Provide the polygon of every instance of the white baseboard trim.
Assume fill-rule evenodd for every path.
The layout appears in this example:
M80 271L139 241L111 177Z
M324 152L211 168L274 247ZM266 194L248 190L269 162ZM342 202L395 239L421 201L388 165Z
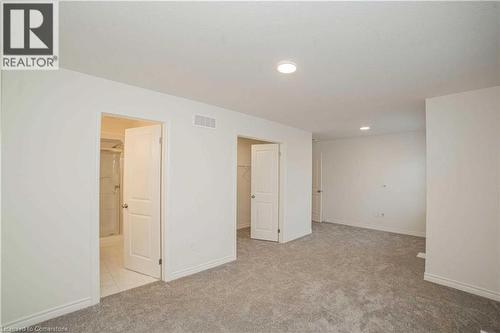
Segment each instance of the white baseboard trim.
M202 264L192 267L184 269L168 274L166 280L167 282L197 273L202 271L222 265L232 261L236 260L236 258L233 254L229 256L225 257L207 262L207 263Z
M346 221L338 219L334 219L333 221L328 221L326 220L322 222L331 223L345 225L362 228L382 231L394 233L407 235L419 237L424 237L424 239L426 235L425 232L400 229L388 227L381 226L377 226L365 224L358 224L350 223Z
M19 329L31 326L53 318L54 318L85 308L92 305L91 298L90 297L72 302L36 313L31 315L26 316L13 321L7 323L3 325L3 329Z
M239 230L241 229L248 228L250 227L250 223L246 224L238 225L237 229Z
M424 280L430 282L438 284L456 289L472 294L494 300L495 301L500 301L500 293L475 286L465 283L428 273L424 273Z
M114 236L101 237L100 240L100 246L102 247L111 246L116 244L123 243L123 235L112 235Z

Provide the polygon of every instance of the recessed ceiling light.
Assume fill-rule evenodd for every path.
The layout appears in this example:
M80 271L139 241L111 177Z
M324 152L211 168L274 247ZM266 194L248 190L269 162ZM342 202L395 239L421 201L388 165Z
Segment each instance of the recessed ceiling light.
M290 61L280 61L282 62L278 63L277 70L281 73L286 74L290 74L295 72L297 68L296 64Z
M370 126L364 126L360 127L361 132L362 131L365 131L370 130Z

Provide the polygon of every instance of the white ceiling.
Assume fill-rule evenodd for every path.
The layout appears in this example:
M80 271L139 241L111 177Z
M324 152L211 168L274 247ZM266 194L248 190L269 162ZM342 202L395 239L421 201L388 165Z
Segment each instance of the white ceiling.
M62 67L247 113L312 131L316 138L323 139L360 135L359 126L369 124L372 128L370 135L424 129L424 98L496 85L500 84L500 4L481 2L417 2L371 2L324 2L308 3L280 2L228 3L200 2L196 3L162 2L60 2L60 56ZM274 67L282 59L292 59L298 66L297 73L290 75L279 74Z

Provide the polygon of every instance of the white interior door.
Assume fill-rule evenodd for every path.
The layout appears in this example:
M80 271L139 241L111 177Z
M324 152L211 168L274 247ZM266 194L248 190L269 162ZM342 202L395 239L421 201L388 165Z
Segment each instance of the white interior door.
M257 145L252 145L251 156L251 238L263 240L278 241L279 215L279 144L259 144Z
M123 184L124 196L123 210L124 238L124 264L126 268L157 278L161 278L160 251L160 203L161 161L161 125L126 129L125 134L124 157L124 180Z
M312 220L316 222L322 222L322 158L321 154L313 157L313 161L312 172L313 176L312 183Z

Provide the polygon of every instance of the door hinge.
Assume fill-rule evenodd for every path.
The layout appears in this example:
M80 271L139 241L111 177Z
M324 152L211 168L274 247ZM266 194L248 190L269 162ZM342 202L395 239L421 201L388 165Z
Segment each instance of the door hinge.
M278 235L280 233L280 229L278 229Z
M162 265L162 259L159 259L159 265Z

